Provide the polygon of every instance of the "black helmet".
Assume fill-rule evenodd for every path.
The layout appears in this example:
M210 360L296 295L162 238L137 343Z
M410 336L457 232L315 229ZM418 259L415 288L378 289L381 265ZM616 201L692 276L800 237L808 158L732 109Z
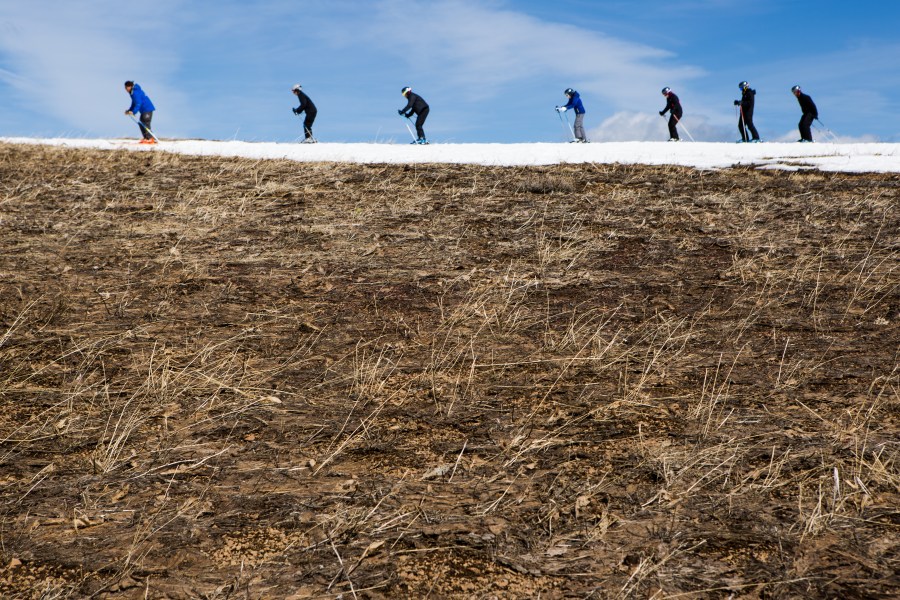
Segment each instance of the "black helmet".
M671 92L671 88L667 87L664 87L661 91L662 95L666 95Z
M575 92L572 88L568 88L564 91L564 95L568 96L572 96L576 93Z
M746 81L741 81L738 85L739 89L743 90L749 87L749 83Z
M403 87L401 91L401 95L406 96L410 91L411 93L411 87L407 86L405 87Z
M801 89L799 85L795 85L791 88L791 92L794 93L796 93L801 91Z

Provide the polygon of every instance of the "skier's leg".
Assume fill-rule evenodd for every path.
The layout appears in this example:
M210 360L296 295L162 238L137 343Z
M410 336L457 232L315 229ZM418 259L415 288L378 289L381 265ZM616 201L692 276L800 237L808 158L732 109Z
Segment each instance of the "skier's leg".
M671 114L668 123L668 127L670 135L670 139L678 140L679 138L676 125L677 125L678 119L675 114Z
M753 123L753 116L752 111L745 114L745 121L747 128L748 128L753 140L760 140L759 135Z
M752 140L760 141L760 137L757 130L752 122L753 121L748 121L748 127L752 136Z
M425 135L423 127L430 110L429 108L425 108L422 112L418 114L415 124L417 134L419 139L425 139Z
M144 139L152 139L152 135L150 134L150 130L153 113L152 111L148 112L142 112L140 116L140 125L139 125L142 135Z
M584 113L578 114L576 113L574 124L574 134L576 138L581 141L586 141L585 134L583 126L584 117Z
M811 126L813 121L813 118L811 114L803 114L800 121L798 126L800 133L801 139L808 141L813 141L811 130Z
M312 127L316 117L317 113L313 112L311 113L307 111L303 126L304 126L305 139L313 139Z

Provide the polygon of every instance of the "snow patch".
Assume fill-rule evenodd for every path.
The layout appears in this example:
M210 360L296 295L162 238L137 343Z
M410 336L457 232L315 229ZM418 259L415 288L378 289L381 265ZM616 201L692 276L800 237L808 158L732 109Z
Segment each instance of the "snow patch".
M789 170L813 168L825 171L900 173L900 144L882 143L835 144L831 143L770 143L746 144L699 142L617 142L582 144L557 143L487 144L435 144L424 146L399 144L355 143L330 143L308 144L197 140L165 140L156 146L141 146L134 140L108 139L68 139L0 138L4 142L22 144L55 145L76 148L140 151L160 151L199 156L241 157L255 159L284 159L302 162L329 162L407 164L441 163L513 166L592 163L611 164L675 165L705 169L714 169L742 165Z

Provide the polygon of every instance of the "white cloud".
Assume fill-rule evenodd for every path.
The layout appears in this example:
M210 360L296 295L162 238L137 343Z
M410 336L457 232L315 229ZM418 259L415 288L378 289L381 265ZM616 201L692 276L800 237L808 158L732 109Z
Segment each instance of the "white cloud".
M386 48L415 73L438 73L445 86L454 88L464 99L476 101L495 97L504 86L529 82L534 86L545 86L550 81L566 81L581 92L616 108L651 106L655 99L650 91L656 91L667 81L684 81L703 75L701 68L676 64L672 53L662 49L623 40L608 34L541 20L507 8L507 2L476 2L469 0L440 0L427 2L412 0L387 0L378 4L378 15L369 28L370 42Z
M146 11L137 6L106 0L89 2L42 1L38 2L9 2L0 7L0 53L9 69L0 75L0 79L10 87L21 105L55 120L58 125L88 134L135 135L135 126L122 114L130 102L121 84L129 78L140 82L157 105L165 107L166 111L177 111L185 105L182 95L164 83L179 64L167 32L166 15L178 8L174 0L158 0Z
M656 113L651 114L628 111L620 111L601 122L597 127L588 129L589 140L600 142L627 141L663 141L668 139L668 115L663 119ZM736 127L733 135L726 127L713 124L708 117L701 115L686 115L678 127L681 139L687 141L693 137L695 141L733 141L738 135Z
M878 136L869 134L858 136L839 135L820 125L813 124L812 131L814 140L818 142L823 142L843 144L868 143L876 143L880 141ZM776 142L796 142L799 138L799 129L793 129L782 134L769 141Z

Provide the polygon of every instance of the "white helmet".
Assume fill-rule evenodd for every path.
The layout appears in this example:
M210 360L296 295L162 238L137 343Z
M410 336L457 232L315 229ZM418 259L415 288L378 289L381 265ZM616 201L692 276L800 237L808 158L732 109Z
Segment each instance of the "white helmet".
M302 88L301 84L297 83L291 89L292 92L295 92L301 90Z

